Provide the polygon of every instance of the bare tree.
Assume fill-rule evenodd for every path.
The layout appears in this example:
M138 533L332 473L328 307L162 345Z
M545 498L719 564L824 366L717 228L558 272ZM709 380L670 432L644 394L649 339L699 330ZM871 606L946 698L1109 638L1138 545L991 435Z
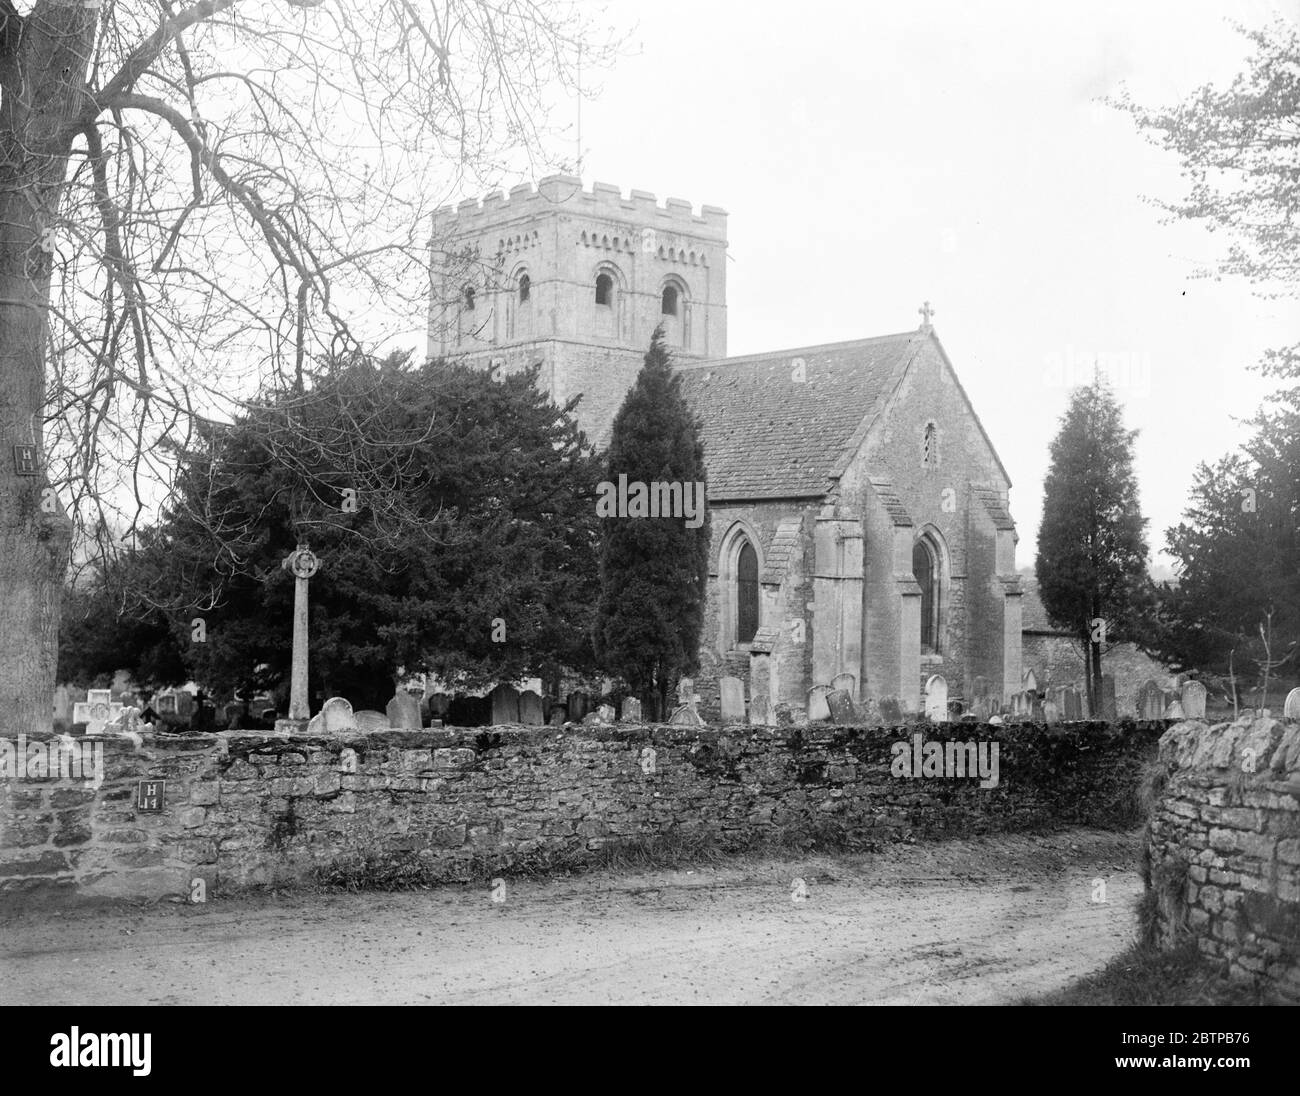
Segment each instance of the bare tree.
M547 132L547 104L568 89L578 58L599 64L616 48L567 0L37 0L21 12L14 0L0 0L0 522L0 735L49 728L61 592L72 542L89 541L77 557L110 549L150 513L170 478L169 454L188 445L197 420L228 421L256 391L306 392L316 360L351 353L423 314L430 213L469 177L476 186L529 166Z

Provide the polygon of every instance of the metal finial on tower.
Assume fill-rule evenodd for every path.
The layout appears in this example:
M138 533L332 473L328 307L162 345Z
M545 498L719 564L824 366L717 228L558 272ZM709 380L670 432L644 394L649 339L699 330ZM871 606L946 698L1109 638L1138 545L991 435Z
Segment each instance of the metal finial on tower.
M927 299L917 311L922 317L922 322L918 330L928 333L934 329L931 320L935 312L930 303Z

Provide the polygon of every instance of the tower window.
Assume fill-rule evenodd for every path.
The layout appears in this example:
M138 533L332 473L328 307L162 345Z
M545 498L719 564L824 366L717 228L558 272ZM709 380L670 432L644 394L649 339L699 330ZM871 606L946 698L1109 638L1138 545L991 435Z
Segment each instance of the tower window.
M664 287L662 295L661 306L661 314L676 316L678 313L678 291L676 287L669 285Z
M520 303L528 302L530 298L530 294L531 284L529 275L525 273L520 276L518 285L519 291L519 299Z
M466 286L464 292L464 306L466 311L473 311L475 308L475 302L476 294L475 289L471 286Z
M936 552L928 540L923 537L913 545L913 575L921 590L921 649L923 653L939 654L939 570Z
M924 465L928 467L936 467L938 462L937 439L937 428L933 422L927 424L924 430L922 456Z
M595 303L599 305L612 306L613 281L610 275L602 273L597 277L595 285Z
M757 555L752 545L747 540L741 547L737 560L736 580L737 586L736 643L750 643L758 630L759 614L759 588Z

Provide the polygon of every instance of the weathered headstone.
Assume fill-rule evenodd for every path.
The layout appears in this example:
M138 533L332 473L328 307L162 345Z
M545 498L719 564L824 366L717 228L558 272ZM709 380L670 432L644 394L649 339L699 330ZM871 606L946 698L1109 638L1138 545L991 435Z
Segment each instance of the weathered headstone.
M855 722L855 715L852 697L848 691L841 689L833 689L826 696L826 700L830 713L831 721L839 726L848 725Z
M699 714L696 707L700 698L694 691L694 682L692 678L684 677L679 680L678 691L679 706L672 713L669 720L670 725L695 726L704 726L704 720Z
M1114 675L1107 673L1103 673L1101 679L1100 718L1108 722L1116 722L1118 718L1118 709L1116 699L1116 692Z
M731 676L724 676L719 679L721 718L724 724L745 722L746 716L744 694L744 684L739 678Z
M552 706L547 722L549 726L556 727L562 727L568 720L568 713L564 704Z
M948 689L946 679L941 675L935 674L928 678L925 685L924 710L925 715L932 723L946 723L948 719Z
M490 694L492 715L491 720L493 725L515 724L520 722L519 694L510 684L502 683L494 687Z
M1163 718L1170 719L1181 720L1185 718L1185 713L1180 700L1175 699L1170 702L1165 711Z
M621 721L625 722L638 723L642 721L642 705L640 699L635 697L629 697L624 699L622 706L622 714Z
M1030 695L1030 712L1029 717L1032 722L1037 723L1045 722L1045 705L1043 696L1039 692L1035 692Z
M600 723L605 724L612 724L616 722L616 710L613 705L607 703L603 703L597 706L596 714Z
M827 694L831 691L828 685L815 685L807 691L807 717L809 721L828 721L831 716L830 709L826 699Z
M1057 703L1053 699L1048 699L1042 703L1042 717L1044 722L1049 725L1059 724L1061 721L1061 712Z
M567 709L569 720L579 723L589 712L589 697L585 692L576 691L569 694L567 700Z
M854 674L848 673L842 673L834 676L831 682L831 688L834 690L842 690L848 693L851 700L856 701L858 697L857 690L857 680Z
M1300 686L1290 691L1286 698L1284 705L1283 712L1284 719L1289 720L1300 720Z
M1163 719L1165 706L1164 692L1154 680L1148 680L1139 691L1136 702L1138 718L1145 721Z
M354 717L358 730L364 733L369 733L388 730L392 725L390 715L373 710L361 710L354 713Z
M891 696L885 696L880 699L879 704L882 724L887 727L899 726L903 721L903 714L901 704L897 697Z
M386 705L386 715L389 727L400 729L421 729L420 703L411 693L404 689L398 689L393 697Z
M1031 669L1024 671L1022 682L1023 691L1033 694L1036 694L1038 690L1038 685L1035 672Z
M1079 691L1073 686L1069 686L1064 693L1064 717L1067 722L1079 721L1083 719L1083 704Z
M775 715L769 697L764 693L757 693L751 697L749 723L755 726L776 726Z
M981 675L976 675L972 682L972 699L983 697L989 697L990 691L987 679Z
M520 722L525 725L536 726L543 724L542 698L539 694L531 690L526 690L519 695L519 712Z
M341 697L333 697L326 700L320 711L309 721L306 730L309 735L326 735L357 731L358 729L350 702Z
M1182 705L1186 718L1200 720L1205 718L1207 690L1204 685L1199 682L1193 680L1185 682L1182 686L1180 693Z

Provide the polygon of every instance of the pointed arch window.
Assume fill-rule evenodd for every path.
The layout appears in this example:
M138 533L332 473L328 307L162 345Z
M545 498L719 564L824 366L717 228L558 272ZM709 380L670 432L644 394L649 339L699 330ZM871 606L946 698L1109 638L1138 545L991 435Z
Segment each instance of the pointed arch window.
M518 283L519 303L526 303L530 300L531 282L529 275L525 273L520 276Z
M752 544L746 540L741 547L737 558L736 579L736 643L751 643L757 631L759 623L759 583L757 554Z
M938 463L938 447L937 428L934 422L929 422L924 428L922 453L923 463L926 467L936 467Z
M915 542L913 550L913 575L921 591L921 649L924 654L940 654L939 620L940 602L940 568L937 550L926 536Z

